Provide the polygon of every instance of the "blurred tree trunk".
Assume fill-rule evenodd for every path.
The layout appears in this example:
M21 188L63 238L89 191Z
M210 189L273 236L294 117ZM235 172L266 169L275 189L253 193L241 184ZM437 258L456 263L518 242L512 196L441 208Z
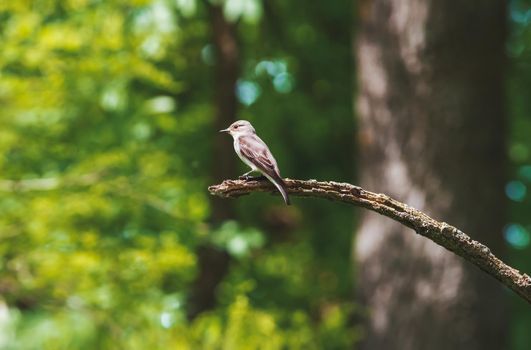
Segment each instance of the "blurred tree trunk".
M216 181L231 178L237 175L236 170L235 156L231 138L226 135L218 135L217 131L225 128L235 121L237 106L235 90L240 68L240 57L235 24L227 21L224 16L222 7L205 2L209 12L213 43L215 50L214 113L214 138L212 154L212 176ZM189 303L188 315L191 320L200 313L216 306L216 288L228 271L230 259L228 253L211 246L201 246L198 250L198 275L193 286ZM226 220L234 218L234 209L232 203L215 196L210 196L212 211L211 220L213 225L219 224Z
M498 0L459 1L455 0L362 0L359 8L360 24L356 44L359 85L357 103L360 131L361 185L370 190L386 193L457 227L485 243L497 254L501 252L505 205L503 193L505 160L504 71L504 43L506 27L506 3ZM366 335L362 349L505 349L508 317L501 285L476 268L428 240L403 231L408 229L374 214L364 211L355 244L358 273L357 285L360 298L367 308Z

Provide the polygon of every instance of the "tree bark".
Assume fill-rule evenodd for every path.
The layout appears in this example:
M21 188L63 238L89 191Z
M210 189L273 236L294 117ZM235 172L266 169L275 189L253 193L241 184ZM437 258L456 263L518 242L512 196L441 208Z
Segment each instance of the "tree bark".
M235 119L237 108L237 101L235 92L240 66L240 55L236 31L236 25L226 20L224 16L222 7L205 2L209 13L213 42L215 50L214 107L214 128L216 132L229 126ZM198 275L192 287L188 308L188 318L192 319L202 312L213 308L216 304L216 290L218 285L228 272L230 257L228 253L212 246L200 246L197 253L198 261ZM236 166L234 153L230 138L222 137L215 137L213 152L212 170L213 178L218 179L224 179L235 175ZM211 197L211 223L216 226L226 220L234 219L234 207L218 198Z
M240 54L235 23L230 23L224 16L222 6L207 4L209 12L215 51L215 92L214 101L215 113L214 122L215 132L226 128L235 121L237 110L236 85L240 68ZM227 137L215 137L213 153L213 177L217 179L224 179L235 175L236 167L236 159L232 145L232 140ZM234 217L234 208L225 202L212 198L212 222L218 223Z
M497 254L502 253L502 228L505 221L504 210L505 130L503 80L506 3L498 0L465 1L449 0L422 1L418 0L362 0L359 7L360 23L356 44L359 86L357 102L360 136L360 180L362 186L386 193L431 215L444 218L466 232L477 233L472 237L486 243ZM366 334L361 349L505 349L507 315L503 291L498 284L432 242L407 233L404 227L382 219L377 214L363 213L355 242L355 254L359 300L367 307Z

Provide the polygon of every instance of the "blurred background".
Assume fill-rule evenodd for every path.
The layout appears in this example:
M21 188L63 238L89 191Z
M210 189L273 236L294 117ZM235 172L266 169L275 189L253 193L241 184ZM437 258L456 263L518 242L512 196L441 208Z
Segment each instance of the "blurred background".
M360 183L371 191L387 193L463 230L520 270L531 272L531 201L528 191L531 181L531 1L425 1L341 0L330 2L302 2L273 0L25 0L0 3L0 349L344 349L352 348L443 349L528 349L531 342L531 308L477 269L394 223L338 203L308 198L294 198L292 207L285 207L279 196L256 194L235 200L211 198L206 187L247 171L234 154L230 137L216 133L238 119L249 119L274 153L284 177Z

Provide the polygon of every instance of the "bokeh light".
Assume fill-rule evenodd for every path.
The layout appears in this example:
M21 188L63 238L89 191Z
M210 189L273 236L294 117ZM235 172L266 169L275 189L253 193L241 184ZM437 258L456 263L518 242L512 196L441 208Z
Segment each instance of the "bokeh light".
M520 202L525 198L527 190L526 186L520 181L512 181L506 184L505 191L507 197L514 201L519 202Z
M505 227L504 234L505 240L509 243L511 247L518 249L523 249L529 246L530 240L531 240L529 231L520 224L510 224Z
M241 80L237 82L236 90L236 94L239 101L244 105L249 106L253 104L257 100L261 93L261 89L257 83L250 81Z

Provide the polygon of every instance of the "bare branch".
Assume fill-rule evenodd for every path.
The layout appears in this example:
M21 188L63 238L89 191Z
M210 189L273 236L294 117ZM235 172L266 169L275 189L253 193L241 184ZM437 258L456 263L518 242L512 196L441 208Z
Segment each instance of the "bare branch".
M498 280L531 304L531 277L511 267L495 256L488 247L472 239L467 235L456 228L443 222L438 222L422 212L383 194L377 194L347 183L325 182L284 179L289 193L293 196L315 197L338 201L365 208L386 216L412 229L417 233L431 240L477 266L485 272ZM208 188L212 195L229 198L234 198L254 192L267 192L276 193L277 191L273 185L266 181L226 180L222 183Z

